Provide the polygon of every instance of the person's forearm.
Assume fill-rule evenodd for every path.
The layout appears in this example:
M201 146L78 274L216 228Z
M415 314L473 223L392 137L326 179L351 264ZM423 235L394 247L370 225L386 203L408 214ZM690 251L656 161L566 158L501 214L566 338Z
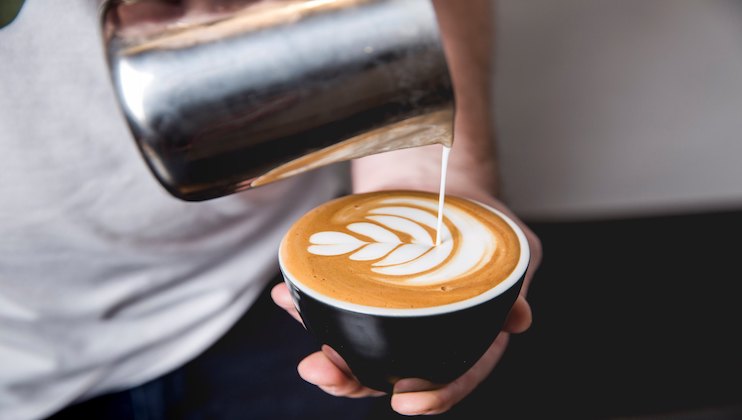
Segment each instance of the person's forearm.
M433 0L440 27L444 47L453 83L456 104L454 128L454 141L449 162L448 192L470 196L497 195L497 170L494 140L492 86L492 48L493 34L491 21L493 2L489 0L469 0L463 1ZM441 146L424 146L379 154L355 160L352 164L354 192L360 192L401 187L437 191L439 184Z

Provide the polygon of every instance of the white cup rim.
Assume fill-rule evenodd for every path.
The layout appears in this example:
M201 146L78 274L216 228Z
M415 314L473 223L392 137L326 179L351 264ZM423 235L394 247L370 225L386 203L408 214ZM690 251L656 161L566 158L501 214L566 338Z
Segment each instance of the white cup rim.
M527 238L521 228L508 216L499 210L473 199L467 199L493 212L503 219L513 230L518 238L520 246L520 257L512 272L502 281L492 288L478 295L464 300L442 305L418 308L387 308L356 304L330 297L320 293L303 283L285 268L281 256L281 252L278 253L280 270L287 280L304 293L318 301L347 311L376 316L399 317L413 317L437 315L454 312L473 307L490 300L502 294L513 286L524 276L530 261L530 250ZM284 238L281 242L279 250L283 247Z

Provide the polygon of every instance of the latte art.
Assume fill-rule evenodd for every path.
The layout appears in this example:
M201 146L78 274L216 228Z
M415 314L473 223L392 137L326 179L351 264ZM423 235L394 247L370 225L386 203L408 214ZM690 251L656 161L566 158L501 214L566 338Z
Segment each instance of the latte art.
M392 198L380 200L382 207L372 208L364 218L371 222L353 222L345 227L351 234L338 231L321 231L310 236L307 252L317 255L347 255L351 261L372 261L370 271L380 275L374 277L381 281L402 282L409 285L429 285L453 280L474 271L493 257L497 244L497 238L485 225L455 207L448 208L444 215L444 222L441 228L441 245L434 246L434 237L429 230L437 227L437 206L423 199L413 198ZM451 225L459 233L454 239L447 225ZM411 243L403 243L400 234L409 236Z
M284 238L280 251L282 266L307 287L327 296L352 303L370 306L404 308L437 306L470 298L494 287L514 270L520 254L520 241L510 225L493 211L469 200L447 195L440 234L440 244L436 246L438 194L413 191L385 191L345 196L321 205L308 213L295 223Z

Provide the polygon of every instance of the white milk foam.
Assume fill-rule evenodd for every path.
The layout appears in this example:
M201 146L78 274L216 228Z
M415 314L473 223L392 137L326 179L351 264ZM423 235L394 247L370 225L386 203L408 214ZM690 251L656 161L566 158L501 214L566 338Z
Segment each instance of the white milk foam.
M348 259L356 261L369 261L371 271L380 275L381 281L400 282L399 276L406 276L402 281L408 285L430 285L453 280L479 269L493 257L497 244L497 239L491 230L467 212L447 203L445 207L446 223L438 224L438 207L430 201L416 198L388 198L379 201L379 207L374 208L364 217L371 222L350 223L347 227L349 231L361 235L363 239L347 233L335 231L317 232L310 237L309 253L324 256L349 254ZM435 229L441 245L435 246L435 240L423 226ZM397 233L408 235L412 243L402 243ZM455 241L447 225L454 226L459 233Z

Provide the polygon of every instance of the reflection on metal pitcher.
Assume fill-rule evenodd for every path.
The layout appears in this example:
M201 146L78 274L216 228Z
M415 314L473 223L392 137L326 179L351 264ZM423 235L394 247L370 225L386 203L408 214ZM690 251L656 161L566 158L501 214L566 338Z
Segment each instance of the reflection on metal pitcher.
M102 32L114 88L133 135L154 175L171 194L185 200L204 200L255 187L328 164L395 149L439 143L451 146L454 105L452 86L439 35L435 14L430 0L132 0L107 1L102 10Z

